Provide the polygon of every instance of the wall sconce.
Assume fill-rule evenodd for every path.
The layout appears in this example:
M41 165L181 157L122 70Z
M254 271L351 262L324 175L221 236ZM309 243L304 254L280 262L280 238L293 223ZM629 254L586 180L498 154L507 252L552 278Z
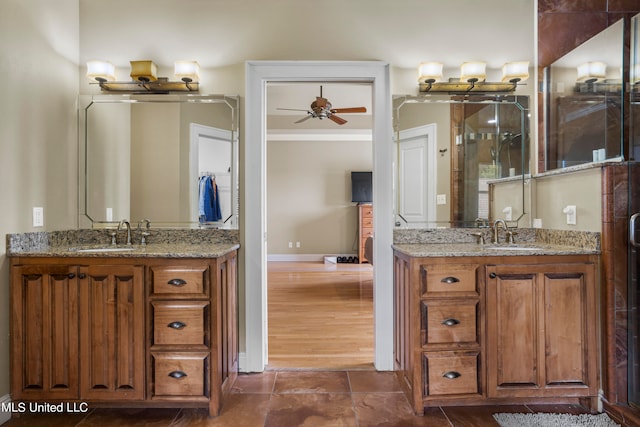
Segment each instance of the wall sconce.
M592 83L599 79L604 79L606 76L606 69L607 65L603 62L597 61L593 61L582 64L577 67L577 82Z
M484 82L486 78L486 62L473 61L471 62L466 62L461 65L461 72L460 81L473 83L478 82Z
M424 62L419 65L418 72L418 79L419 83L423 83L429 85L442 80L443 76L443 64L438 62Z
M197 82L199 81L199 64L195 61L176 61L174 64L174 73L175 77L181 80L186 83Z
M115 79L115 69L114 65L108 62L95 60L87 62L87 76L90 80L99 82L114 81Z
M505 81L504 70L503 66L503 82L485 82L486 78L486 62L472 61L474 62L466 62L461 65L461 75L459 79L449 79L449 81L442 81L442 64L435 62L424 62L420 64L418 72L419 78L419 92L444 92L452 94L463 94L471 92L482 93L511 92L515 91L518 82L528 77L528 62L510 63L504 64L526 64L522 73L522 65L509 65L508 70L515 69L519 74L511 73L509 78Z
M639 83L640 83L640 63L635 63L631 69L631 76L630 80L631 84L635 85Z
M529 69L529 61L518 61L516 62L509 62L504 64L502 70L502 82L510 82L515 83L526 80L529 76L528 67Z
M145 93L164 94L172 92L193 92L199 90L199 67L196 61L178 61L174 64L176 76L181 81L170 81L165 77L157 77L157 65L152 60L143 60L141 61L131 61L130 81L115 81L114 67L110 63L102 61L91 61L87 63L87 77L99 85L102 91L109 92Z

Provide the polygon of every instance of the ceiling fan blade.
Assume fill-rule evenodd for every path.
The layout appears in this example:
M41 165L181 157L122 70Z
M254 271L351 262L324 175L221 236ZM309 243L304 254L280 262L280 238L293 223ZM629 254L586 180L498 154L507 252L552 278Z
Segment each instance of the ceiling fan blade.
M284 108L275 108L278 110L296 111L304 111L308 112L308 110L306 109L300 109Z
M308 115L294 122L294 124L302 123L303 122L313 117L311 116L313 115Z
M363 113L367 112L367 111L366 107L351 107L349 108L340 108L332 109L331 112L334 113Z
M347 123L347 120L346 120L333 114L328 116L329 119L340 125Z

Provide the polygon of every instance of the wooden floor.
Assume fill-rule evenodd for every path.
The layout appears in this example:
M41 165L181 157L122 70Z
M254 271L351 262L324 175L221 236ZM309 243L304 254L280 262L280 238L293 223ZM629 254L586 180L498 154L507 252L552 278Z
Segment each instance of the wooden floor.
M325 264L321 262L268 262L268 369L334 369L338 370L373 369L374 348L373 313L373 267L368 264Z

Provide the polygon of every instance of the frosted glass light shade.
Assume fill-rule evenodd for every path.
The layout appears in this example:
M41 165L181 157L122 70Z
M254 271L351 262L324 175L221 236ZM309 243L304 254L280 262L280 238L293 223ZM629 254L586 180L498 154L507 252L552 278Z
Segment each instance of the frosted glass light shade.
M95 60L93 61L87 61L87 78L93 81L115 81L115 69L114 65L108 62L104 61Z
M529 75L529 70L528 72L529 65L529 61L519 61L515 62L509 62L504 64L502 70L502 82L508 82L513 80L522 81L528 79Z
M481 82L485 81L486 77L486 63L478 61L474 61L470 62L466 62L461 65L461 72L460 81L465 82L469 81L471 79L476 79Z
M156 64L149 60L142 60L140 61L130 61L131 67L131 71L130 75L133 80L145 82L146 81L157 81L157 68Z
M199 66L198 62L194 61L176 61L174 64L174 74L177 79L182 80L188 82L199 82Z
M423 62L419 65L418 74L418 79L419 83L425 83L429 80L434 80L432 82L441 81L443 77L443 64L438 62Z
M577 81L580 82L592 79L604 79L606 76L606 63L598 61L589 62L582 64L577 67Z

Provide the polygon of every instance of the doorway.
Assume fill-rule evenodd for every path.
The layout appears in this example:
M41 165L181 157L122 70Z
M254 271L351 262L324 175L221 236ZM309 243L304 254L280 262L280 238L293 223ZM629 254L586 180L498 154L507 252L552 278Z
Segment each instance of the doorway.
M241 242L244 254L243 269L245 286L241 295L244 300L243 320L245 345L241 360L241 370L247 372L262 372L267 364L267 290L266 179L266 128L265 124L266 86L268 82L324 81L329 82L363 82L371 84L373 98L373 167L375 171L373 183L374 203L374 258L376 262L373 291L374 306L375 366L377 370L393 370L393 322L392 255L391 248L393 228L392 165L393 151L391 117L391 97L389 87L389 64L376 61L251 61L246 63L246 108L245 112L244 189L244 232Z

